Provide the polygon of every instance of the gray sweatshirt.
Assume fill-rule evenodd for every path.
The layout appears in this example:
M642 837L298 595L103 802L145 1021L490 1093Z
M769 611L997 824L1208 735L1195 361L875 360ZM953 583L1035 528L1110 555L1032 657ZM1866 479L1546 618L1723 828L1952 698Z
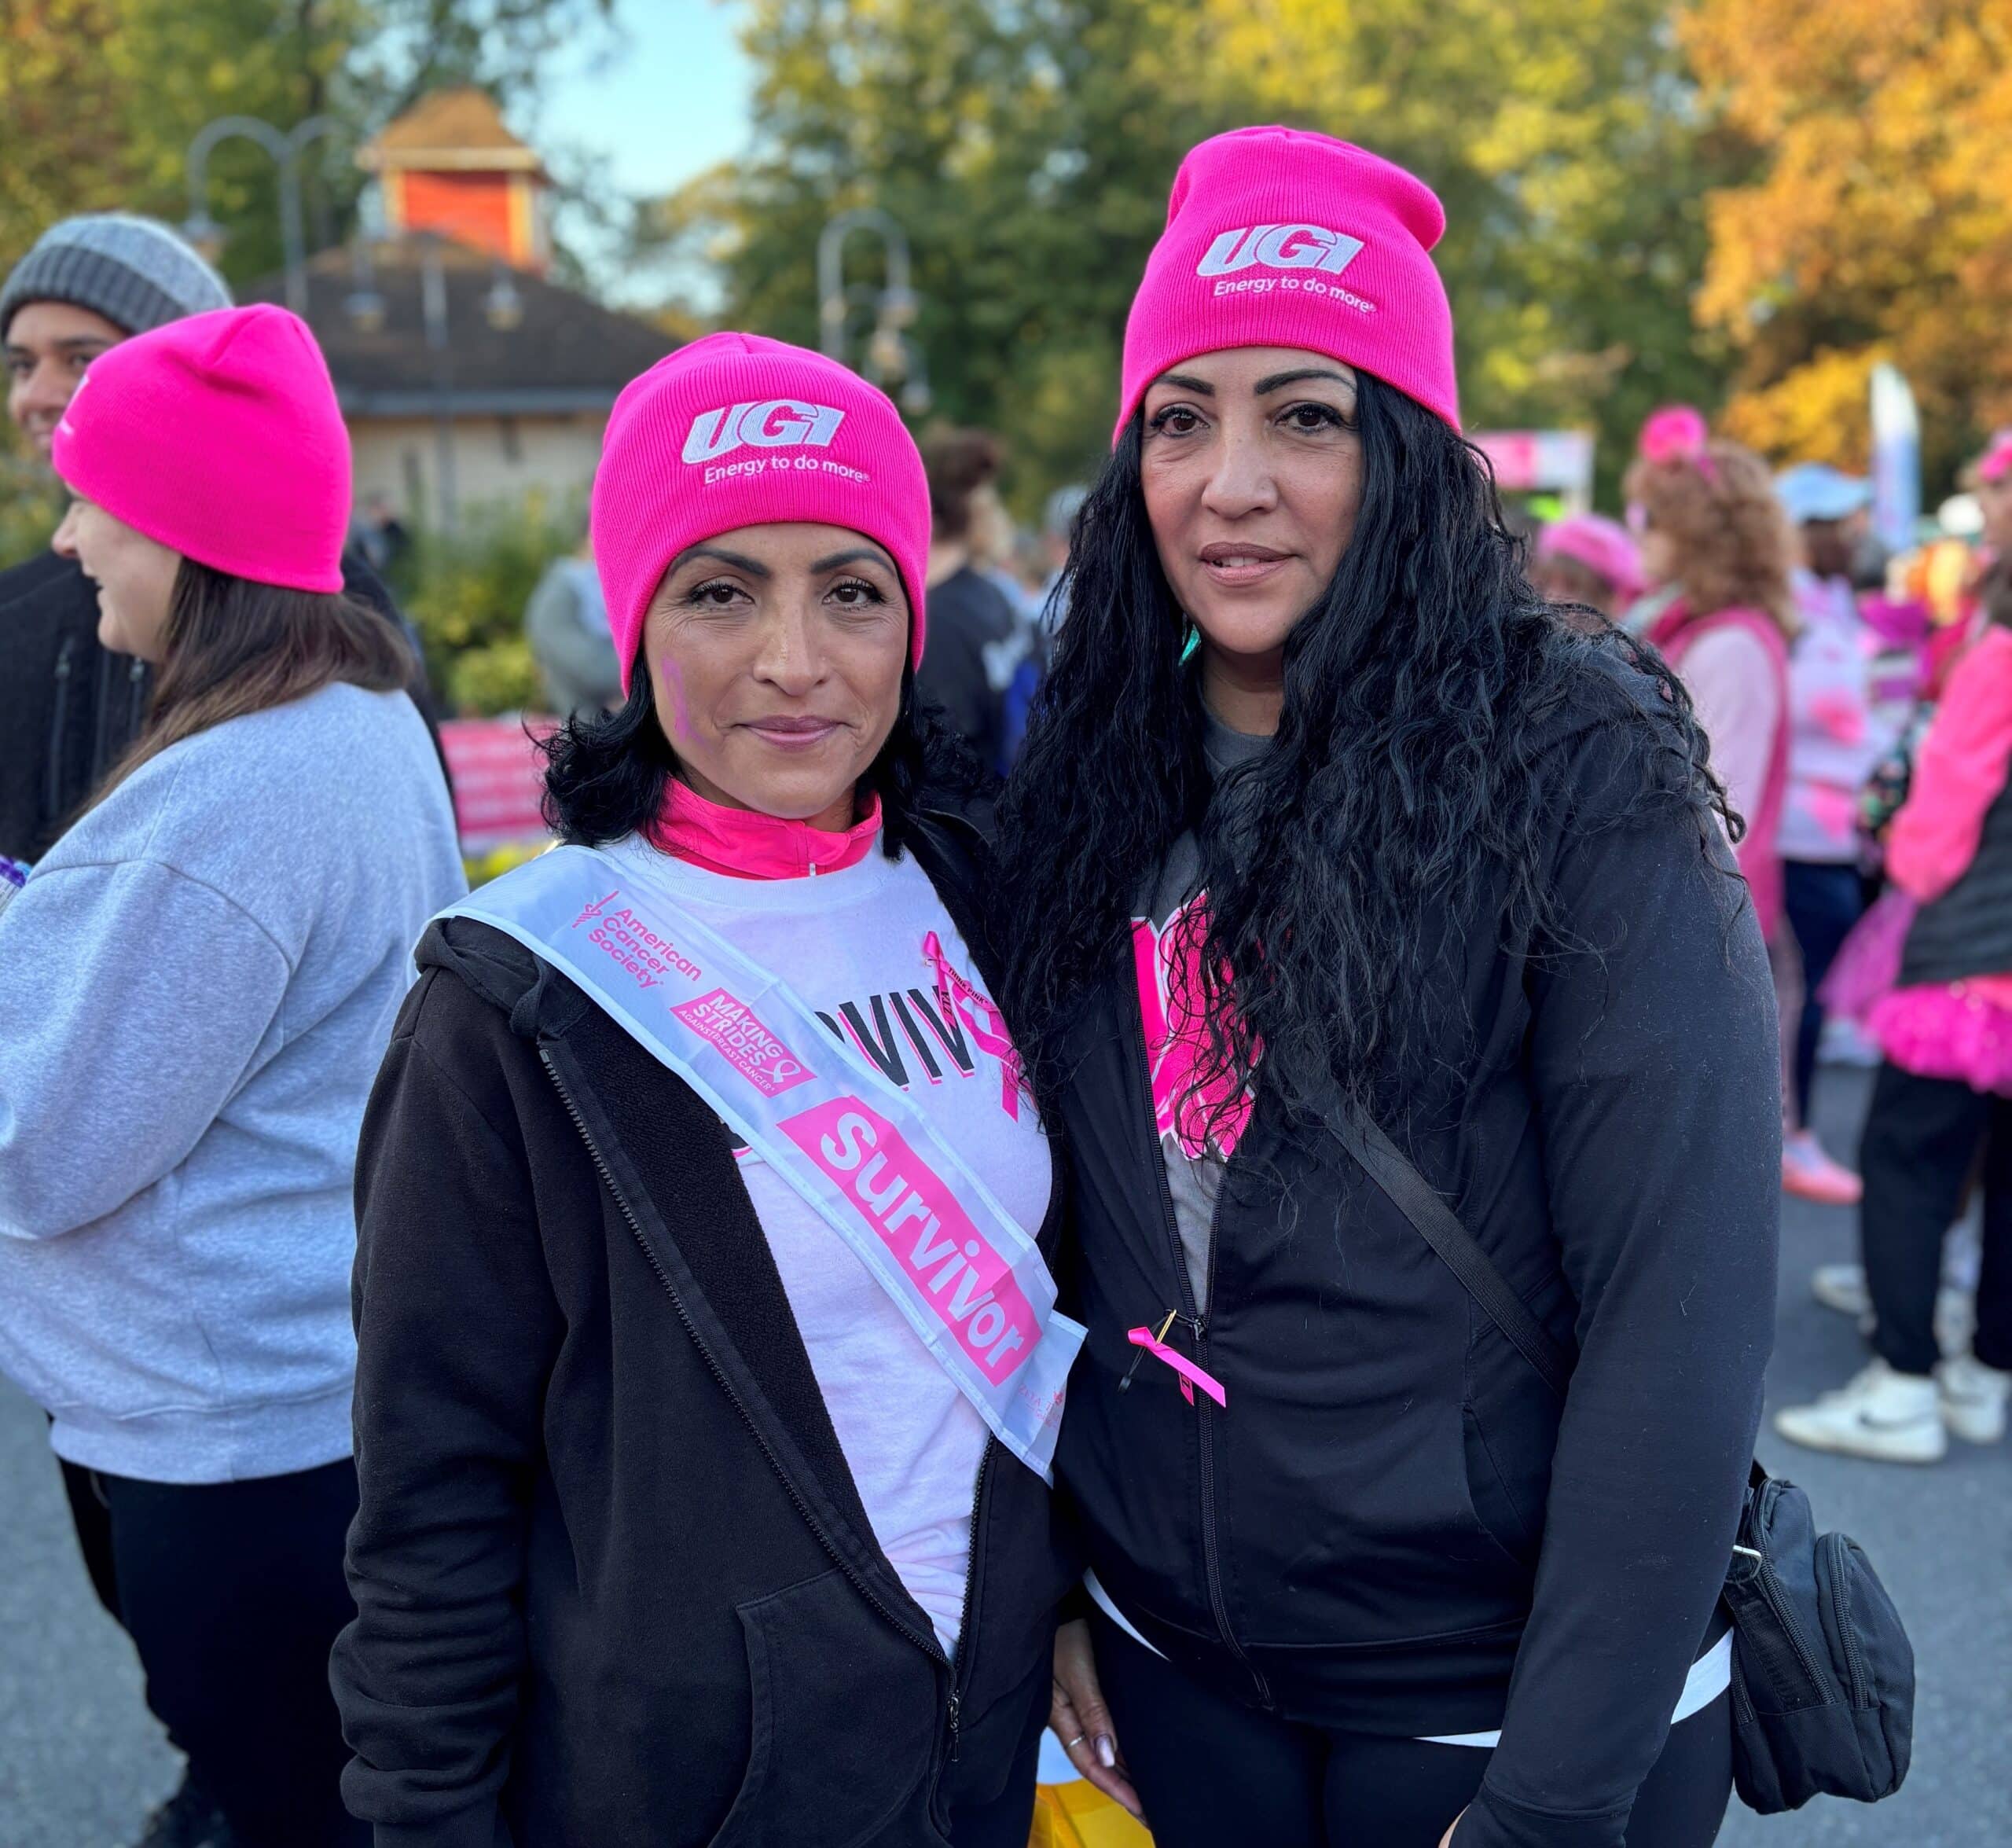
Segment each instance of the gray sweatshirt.
M140 769L60 839L0 917L0 1366L53 1414L53 1448L79 1464L158 1482L211 1483L304 1470L349 1454L354 1354L347 1292L354 1247L351 1182L360 1119L427 918L465 890L450 803L425 729L408 698L336 684L296 703L226 722L174 745Z

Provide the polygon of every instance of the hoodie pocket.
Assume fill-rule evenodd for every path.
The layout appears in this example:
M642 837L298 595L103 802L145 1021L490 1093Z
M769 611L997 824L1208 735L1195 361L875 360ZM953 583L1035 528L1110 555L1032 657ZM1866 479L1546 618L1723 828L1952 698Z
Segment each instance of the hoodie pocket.
M1463 1455L1469 1501L1478 1525L1509 1558L1520 1565L1527 1564L1537 1544L1534 1532L1526 1520L1496 1460L1473 1405L1466 1404L1462 1409Z
M928 1774L938 1723L937 1676L928 1659L872 1617L842 1572L835 1567L821 1576L736 1607L743 1629L751 1699L751 1755L742 1785L710 1848L802 1848L806 1842L848 1848L881 1840L921 1844L931 1839L919 1798L912 1829L890 1829Z

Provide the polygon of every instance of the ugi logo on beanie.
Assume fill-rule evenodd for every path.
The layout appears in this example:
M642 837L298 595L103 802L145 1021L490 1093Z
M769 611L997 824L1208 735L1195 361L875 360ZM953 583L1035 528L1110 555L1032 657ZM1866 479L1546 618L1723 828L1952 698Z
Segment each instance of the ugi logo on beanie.
M1364 247L1364 240L1311 224L1261 225L1225 231L1214 239L1197 267L1196 274L1211 277L1227 274L1256 265L1280 270L1315 269L1337 275L1345 271Z
M761 448L829 446L846 415L842 410L805 402L780 399L758 403L743 402L701 413L694 418L683 446L681 459L687 465L716 460L745 445Z

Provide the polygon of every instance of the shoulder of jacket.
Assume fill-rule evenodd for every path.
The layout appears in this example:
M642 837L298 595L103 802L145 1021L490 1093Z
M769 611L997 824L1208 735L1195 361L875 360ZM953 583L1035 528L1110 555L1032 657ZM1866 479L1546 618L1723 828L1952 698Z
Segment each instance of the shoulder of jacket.
M501 1016L513 1036L533 1042L542 1034L563 1032L593 1005L575 985L510 935L477 919L453 916L429 923L414 954L423 981L430 972L440 972L484 1009Z

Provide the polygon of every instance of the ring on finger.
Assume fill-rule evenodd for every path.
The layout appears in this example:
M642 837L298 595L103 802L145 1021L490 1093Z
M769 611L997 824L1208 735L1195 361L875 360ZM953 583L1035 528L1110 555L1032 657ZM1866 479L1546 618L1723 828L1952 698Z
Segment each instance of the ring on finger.
M1076 1737L1068 1742L1065 1747L1066 1751L1073 1751L1085 1742L1088 1735L1080 1732Z

